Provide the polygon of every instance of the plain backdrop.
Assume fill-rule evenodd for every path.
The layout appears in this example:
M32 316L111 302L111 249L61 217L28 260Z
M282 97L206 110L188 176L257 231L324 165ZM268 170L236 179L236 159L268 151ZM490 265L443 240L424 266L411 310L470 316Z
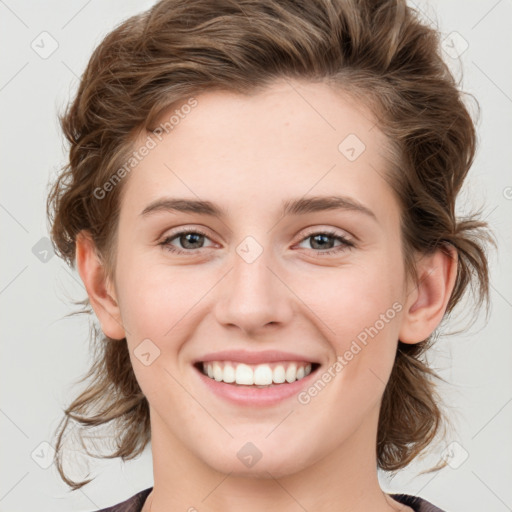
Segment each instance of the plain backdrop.
M72 384L88 370L88 318L84 315L68 319L63 317L73 309L68 299L86 297L78 275L53 254L48 244L45 205L48 183L65 162L65 150L56 115L71 98L93 49L109 31L126 17L149 8L154 2L146 0L30 1L0 0L1 67L0 71L1 169L0 222L2 239L0 272L1 356L0 440L2 453L0 473L0 511L74 512L96 510L119 502L153 484L150 447L139 458L124 464L117 460L91 461L90 471L97 479L79 491L69 492L51 462L52 435L64 409L81 389ZM476 97L481 107L478 155L459 205L460 211L483 205L485 219L490 222L500 242L499 252L491 257L492 307L487 325L482 313L470 332L440 339L431 362L449 383L441 388L456 428L424 461L419 461L395 475L380 474L382 485L389 491L420 495L450 512L512 511L512 340L512 261L512 69L510 63L512 4L511 0L419 1L415 4L426 20L437 21L444 39L445 58L459 78L462 72L462 88ZM421 475L417 473L444 457L450 464L440 472Z

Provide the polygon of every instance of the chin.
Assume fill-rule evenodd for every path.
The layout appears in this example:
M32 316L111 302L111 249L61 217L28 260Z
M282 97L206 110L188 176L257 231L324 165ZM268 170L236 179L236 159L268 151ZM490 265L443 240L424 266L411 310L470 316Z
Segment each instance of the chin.
M270 454L265 457L265 448L261 452L249 444L243 446L235 451L223 452L217 454L210 452L207 457L202 459L209 466L216 471L233 476L238 477L259 479L280 478L292 475L304 469L308 464L300 447L290 450L291 453L285 454L269 449ZM254 458L251 461L251 453Z

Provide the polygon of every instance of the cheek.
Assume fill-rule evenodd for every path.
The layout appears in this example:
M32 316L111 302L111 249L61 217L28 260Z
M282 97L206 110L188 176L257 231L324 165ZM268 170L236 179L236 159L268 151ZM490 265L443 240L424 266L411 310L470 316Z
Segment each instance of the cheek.
M133 335L158 339L162 339L189 312L214 283L208 284L210 280L206 272L204 276L199 275L197 268L191 267L177 267L173 268L161 262L155 262L141 256L120 259L118 265L120 279L119 285L120 305L123 322L129 332Z
M391 310L388 316L394 318L396 312L392 305L400 299L399 289L401 285L399 271L391 272L385 263L377 262L373 265L366 265L341 267L323 275L321 279L315 281L310 278L294 282L295 289L317 318L316 324L323 324L327 338L340 340L340 348L344 347L342 342L355 337L366 328L378 321L382 315Z
M319 328L335 353L332 357L340 362L335 373L344 376L338 382L364 394L374 395L383 390L383 385L388 380L394 361L399 331L401 304L399 291L401 287L401 271L397 268L391 271L393 257L372 257L365 264L341 267L322 279L322 286L307 287L305 281L300 284L300 295L313 313L309 315Z
M213 308L205 298L218 281L219 277L206 268L202 273L192 266L171 268L160 263L151 265L147 263L136 266L137 271L126 272L126 278L122 284L122 301L121 308L123 323L128 331L126 336L135 374L145 394L156 397L166 395L170 397L179 392L173 382L172 376L176 377L184 371L180 363L183 352L188 347L187 342L199 327L204 319L205 308ZM149 366L144 366L138 358L147 353L151 354L149 358L156 358ZM166 382L163 388L161 382Z

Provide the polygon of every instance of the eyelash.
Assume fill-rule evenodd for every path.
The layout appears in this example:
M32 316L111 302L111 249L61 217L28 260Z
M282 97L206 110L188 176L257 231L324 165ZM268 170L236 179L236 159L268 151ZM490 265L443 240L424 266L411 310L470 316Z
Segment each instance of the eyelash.
M309 238L319 235L326 235L339 241L343 244L334 249L325 250L325 251L310 249L320 256L327 255L337 254L345 250L355 247L354 243L343 236L331 230L326 230L309 233L298 242L301 243ZM209 238L207 234L197 229L193 230L185 230L179 231L167 237L162 242L158 243L166 250L172 253L179 254L189 254L201 249L182 250L170 245L170 242L184 234L197 234Z

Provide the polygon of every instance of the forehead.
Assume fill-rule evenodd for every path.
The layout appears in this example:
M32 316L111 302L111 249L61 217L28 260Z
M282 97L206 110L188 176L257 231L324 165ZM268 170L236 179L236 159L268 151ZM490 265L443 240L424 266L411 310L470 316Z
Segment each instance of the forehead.
M323 83L279 81L261 92L248 96L225 91L208 91L194 97L194 103L184 100L182 105L194 105L191 109L175 105L160 117L160 136L151 133L142 135L134 146L135 151L145 145L152 147L129 174L122 200L128 203L140 213L149 202L167 194L193 198L220 200L238 212L265 203L269 209L281 207L283 199L311 194L340 194L353 196L362 202L371 203L391 192L382 177L390 165L386 157L387 140L376 126L375 116L365 105Z

